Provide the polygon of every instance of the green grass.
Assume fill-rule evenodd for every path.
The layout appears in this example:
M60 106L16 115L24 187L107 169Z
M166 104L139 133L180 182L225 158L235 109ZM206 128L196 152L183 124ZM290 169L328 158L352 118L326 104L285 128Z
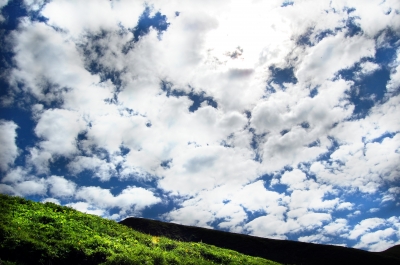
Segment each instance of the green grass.
M105 219L94 215L85 214L68 207L61 206L51 203L44 204L20 198L0 194L0 257L3 264L185 264L280 264L265 259L243 255L237 252L201 243L181 242L162 237L155 237L138 232L114 221Z

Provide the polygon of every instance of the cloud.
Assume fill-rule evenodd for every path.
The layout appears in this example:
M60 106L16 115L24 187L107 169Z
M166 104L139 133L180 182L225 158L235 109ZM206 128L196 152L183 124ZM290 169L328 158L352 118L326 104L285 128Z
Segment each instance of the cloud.
M41 201L44 203L49 202L54 203L60 205L61 205L60 201L54 198L47 198Z
M9 184L1 184L0 188L2 193L13 195L21 196L40 195L45 195L47 192L48 186L45 178L40 178L32 175L26 170L20 167L18 167L9 171L8 171L6 175L2 178L1 182Z
M357 36L350 38L346 37L344 33L339 33L334 36L326 37L315 46L311 48L300 65L296 73L296 77L302 82L309 82L313 85L321 84L324 80L332 78L335 73L341 69L348 68L361 59L365 57L373 57L375 53L374 41L363 36Z
M62 155L67 157L77 153L76 139L79 133L84 130L85 126L78 113L71 111L60 109L54 109L50 110L47 110L41 115L34 132L44 140L39 143L39 145L42 150L47 151L55 155Z
M391 71L390 80L387 84L387 89L388 93L394 93L398 91L400 86L400 49L397 49L396 55L397 53L396 61L394 62L394 66L392 70Z
M125 1L102 1L97 3L90 1L80 2L82 1L72 1L56 0L46 5L42 11L42 14L49 19L48 23L53 26L67 30L69 34L77 38L80 37L88 32L95 33L100 33L101 30L114 30L118 29L118 23L127 28L132 28L135 26L144 5L139 1L135 2ZM102 16L101 22L97 19Z
M373 229L383 224L384 224L385 220L381 218L370 218L362 221L354 227L354 228L349 235L350 240L351 239L355 239L358 237L371 229Z
M83 187L79 188L75 195L75 199L82 199L95 207L102 208L102 209L119 208L124 213L128 211L134 211L138 212L149 206L153 205L157 203L161 202L161 199L155 196L153 192L150 191L143 188L133 186L131 187L129 186L122 190L121 193L115 196L111 193L109 189L103 189L99 187L95 187Z
M170 168L162 173L164 177L158 181L159 187L165 190L173 192L177 194L186 195L194 195L203 190L211 190L218 186L225 184L227 182L234 186L239 185L244 185L257 178L257 166L256 162L252 160L252 155L250 152L226 148L219 146L211 146L195 147L189 146L189 148L183 148L184 152L175 155ZM177 177L179 180L177 183Z
M366 61L368 62L365 62L360 65L361 69L360 73L358 73L362 76L363 75L369 75L376 71L376 70L380 69L380 65L378 64L373 63Z
M47 186L44 179L35 179L31 180L28 180L17 183L13 186L13 193L16 195L28 196L31 195L45 195L47 191Z
M112 176L115 176L116 172L115 165L112 163L108 163L104 160L100 159L96 157L90 157L76 156L75 159L68 164L68 167L73 174L78 174L86 169L95 172L94 175L100 179L100 180L105 181L109 180Z
M0 166L1 170L6 171L14 162L18 155L18 148L16 144L16 140L17 136L16 130L18 127L14 122L10 121L0 120L0 144L1 148L0 153Z
M351 239L355 239L359 237L359 241L353 246L356 248L361 248L368 249L371 251L382 251L394 245L399 244L400 240L399 231L398 221L398 217L393 216L387 219L377 218L372 218L366 219L362 221L354 227L354 229L350 232L349 237Z
M0 3L0 12L2 8L7 5L9 0L1 0ZM2 23L5 19L0 13L0 23Z
M346 219L338 218L340 219L336 219L334 222L330 223L323 228L324 233L332 235L341 234L342 234L348 231L348 222Z
M322 235L313 235L309 236L303 236L298 238L299 241L303 242L316 243L320 243L329 242L331 239Z
M358 248L367 248L371 251L382 251L387 249L397 243L396 241L390 240L391 236L395 235L395 230L391 228L386 228L388 229L376 231L362 236L361 235L360 242L353 247Z
M96 215L100 216L104 216L106 213L106 211L102 209L96 207L86 202L78 202L74 203L70 203L65 205L73 208L79 211L84 213Z
M57 176L50 176L47 180L47 181L50 186L49 190L51 195L57 198L64 197L70 197L74 195L75 194L76 186L77 186L74 182L67 180L63 177Z

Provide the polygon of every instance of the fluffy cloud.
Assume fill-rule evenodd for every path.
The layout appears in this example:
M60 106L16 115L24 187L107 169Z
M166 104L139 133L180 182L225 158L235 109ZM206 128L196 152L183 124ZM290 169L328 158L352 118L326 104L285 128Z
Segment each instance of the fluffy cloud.
M348 237L351 239L355 239L359 238L359 242L353 247L360 248L366 248L372 251L382 251L400 242L398 219L398 217L392 217L387 219L377 218L373 218L365 219L355 226L353 230L349 233Z
M73 208L79 211L84 213L96 215L100 216L104 216L106 213L106 211L102 209L92 205L86 202L78 202L74 203L70 203L65 205Z
M75 193L76 188L76 184L73 182L65 179L65 178L58 176L52 176L48 178L47 179L47 183L48 182L50 186L49 190L51 194L52 195L57 198L69 196L73 196Z
M51 110L46 110L41 116L35 129L35 134L45 140L39 143L39 145L42 150L47 151L55 155L71 156L77 152L76 139L79 133L85 128L85 124L81 119L79 113L61 109L55 109Z
M0 153L0 166L1 170L6 171L14 162L14 161L18 155L18 148L16 144L16 139L17 135L16 130L18 127L14 122L10 121L0 120L0 144L1 148Z
M161 202L161 199L155 196L153 192L142 188L132 186L134 187L128 187L122 191L119 195L115 196L111 193L109 189L103 189L99 187L82 187L77 191L75 195L76 199L82 199L94 206L100 208L106 209L113 208L117 208L121 209L124 213L129 210L136 211L138 212L144 209L144 208L155 204Z
M296 76L302 82L309 82L314 86L320 84L325 80L333 77L333 76L338 70L350 67L356 62L365 57L373 57L375 54L374 40L368 39L363 36L356 36L352 38L345 37L345 33L339 33L334 36L325 38L315 46L311 48L299 67Z
M3 193L20 196L39 195L45 195L47 191L48 187L47 183L45 178L39 178L28 173L28 171L20 167L18 167L9 171L8 171L6 175L2 178L1 182L6 183L0 185L1 192Z
M7 5L9 0L1 0L0 3L0 12L2 8ZM5 19L0 13L0 23L4 21Z
M112 176L116 174L115 165L112 163L107 163L107 162L96 157L88 157L78 156L71 162L70 162L68 166L70 170L73 174L78 174L86 169L91 170L95 172L95 176L99 178L103 181L105 181L109 180Z

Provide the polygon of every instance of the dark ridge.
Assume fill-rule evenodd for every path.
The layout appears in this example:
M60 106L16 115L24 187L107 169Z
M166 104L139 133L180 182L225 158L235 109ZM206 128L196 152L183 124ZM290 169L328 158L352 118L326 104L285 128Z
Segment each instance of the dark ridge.
M395 257L399 259L400 257L400 245L395 245L397 246L394 246L386 250L381 252L383 254L390 256Z
M383 252L379 252L375 253L362 250L337 246L316 244L284 240L270 239L209 229L163 222L141 218L129 217L119 223L138 231L155 236L164 236L173 239L188 242L201 242L237 251L247 255L261 257L285 264L352 264L375 264L396 265L400 264L400 245L389 249Z

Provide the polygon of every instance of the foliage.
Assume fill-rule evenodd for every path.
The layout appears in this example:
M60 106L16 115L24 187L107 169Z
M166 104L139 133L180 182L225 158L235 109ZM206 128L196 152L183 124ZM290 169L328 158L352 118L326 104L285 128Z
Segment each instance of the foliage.
M279 264L265 259L243 255L237 252L201 243L180 242L163 237L157 237L144 234L113 221L96 216L82 213L71 208L50 203L44 204L27 200L19 197L13 197L0 194L0 256L2 264L130 264L153 264L157 265L172 264Z

